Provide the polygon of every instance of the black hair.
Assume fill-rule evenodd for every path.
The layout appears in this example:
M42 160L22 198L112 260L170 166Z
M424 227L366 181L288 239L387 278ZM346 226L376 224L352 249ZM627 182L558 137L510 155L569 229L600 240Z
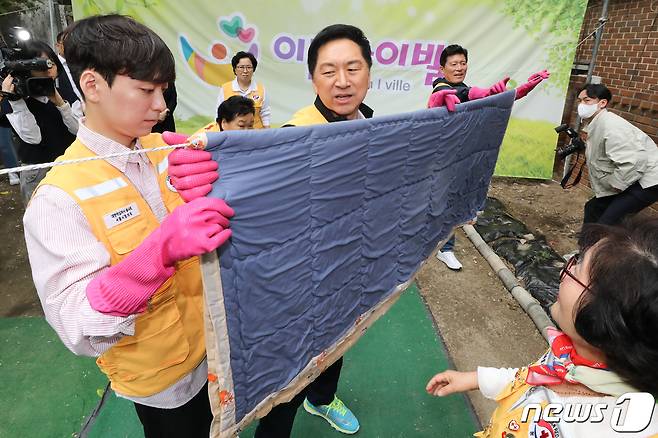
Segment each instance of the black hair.
M610 103L612 99L612 94L610 90L606 86L602 84L587 84L580 88L578 92L578 96L582 91L585 91L586 95L591 98L606 99Z
M92 16L78 21L69 27L64 43L64 50L73 79L78 85L82 72L86 69L92 69L101 75L111 88L115 75L126 75L133 79L160 84L169 83L175 81L175 63L173 55L162 39L149 28L129 17L116 14Z
M453 55L460 54L464 55L466 62L468 62L468 50L457 44L453 44L444 48L440 56L440 65L444 68L448 57Z
M252 53L243 51L238 51L232 58L231 62L234 74L236 69L236 68L241 59L245 58L249 58L252 64L254 73L256 71L257 65L258 63L255 57Z
M217 112L217 116L216 121L222 131L221 121L232 122L236 117L251 114L255 114L255 109L253 100L243 96L235 95L230 97L219 105Z
M575 308L575 329L584 340L605 354L607 366L634 388L658 396L658 373L655 368L658 361L658 265L658 218L643 218L637 217L624 222L621 226L611 226L596 224L585 224L579 238L581 252L591 251L589 267L590 286L589 291L582 294Z
M50 45L43 41L37 40L29 40L21 44L20 59L27 59L40 58L44 53L57 67L58 76L66 73L57 55Z
M309 72L312 77L316 67L319 49L326 44L332 41L342 39L347 39L352 41L360 47L363 57L367 63L369 69L372 67L371 47L369 42L362 30L352 25L340 24L335 24L324 28L316 35L309 46L307 60Z
M64 39L67 32L67 29L66 29L59 32L56 37L56 42L58 43L62 43Z

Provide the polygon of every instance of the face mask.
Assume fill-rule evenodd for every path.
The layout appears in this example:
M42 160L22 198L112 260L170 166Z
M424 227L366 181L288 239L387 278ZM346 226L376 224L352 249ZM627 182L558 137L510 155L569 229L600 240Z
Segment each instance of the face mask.
M588 105L581 102L578 106L577 110L578 114L582 119L586 119L592 117L592 116L599 108L598 109L598 104L592 104Z

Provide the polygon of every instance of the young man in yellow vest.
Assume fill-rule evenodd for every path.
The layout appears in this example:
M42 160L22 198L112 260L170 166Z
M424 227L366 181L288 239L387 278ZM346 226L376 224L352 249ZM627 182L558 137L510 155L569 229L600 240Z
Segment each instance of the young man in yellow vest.
M90 17L73 24L64 45L68 63L85 101L86 117L81 120L77 138L60 159L75 159L140 149L147 152L56 167L49 172L32 197L24 216L25 235L35 284L48 321L68 348L77 354L97 357L97 364L108 377L116 394L133 401L147 437L208 437L211 417L207 391L207 368L204 337L201 275L198 256L217 248L230 237L229 219L234 213L222 200L200 197L186 204L174 189L167 174L168 151L148 151L165 143L160 134L149 134L165 107L163 92L175 78L175 60L164 42L151 30L126 16L111 15Z
M368 90L372 62L369 42L361 30L353 26L339 24L329 26L318 33L309 46L308 57L308 67L312 77L312 83L317 96L314 104L299 110L285 126L299 126L373 117L373 110L363 103ZM347 434L355 434L360 428L358 420L336 395L342 363L342 357L331 366L291 401L274 407L266 417L262 418L255 433L255 438L282 438L290 436L297 409L303 402L305 411L326 419L333 428ZM172 154L169 165L173 184L188 202L209 192L213 165L204 151L180 150ZM172 136L170 142L174 144L185 140L185 136Z

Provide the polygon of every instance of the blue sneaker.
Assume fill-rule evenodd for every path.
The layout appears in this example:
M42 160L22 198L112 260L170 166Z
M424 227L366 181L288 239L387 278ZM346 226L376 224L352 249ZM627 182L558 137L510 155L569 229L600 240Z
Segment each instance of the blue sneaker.
M303 404L305 410L309 413L323 418L328 421L333 428L345 434L355 434L359 429L360 425L357 419L350 409L346 407L342 401L334 396L334 400L328 405L313 406L306 398Z

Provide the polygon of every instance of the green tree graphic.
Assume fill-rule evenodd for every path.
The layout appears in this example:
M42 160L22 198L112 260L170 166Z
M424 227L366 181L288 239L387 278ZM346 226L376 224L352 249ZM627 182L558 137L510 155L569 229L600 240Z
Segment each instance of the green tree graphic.
M158 4L160 0L82 0L81 5L82 11L84 16L114 12L122 14L128 14L130 9L137 8L150 8Z
M579 34L588 0L546 0L542 1L528 0L505 0L501 7L503 13L512 18L516 27L523 27L539 45L547 41L552 42L546 47L547 55L547 68L551 73L551 78L547 83L548 89L562 92L567 87Z

